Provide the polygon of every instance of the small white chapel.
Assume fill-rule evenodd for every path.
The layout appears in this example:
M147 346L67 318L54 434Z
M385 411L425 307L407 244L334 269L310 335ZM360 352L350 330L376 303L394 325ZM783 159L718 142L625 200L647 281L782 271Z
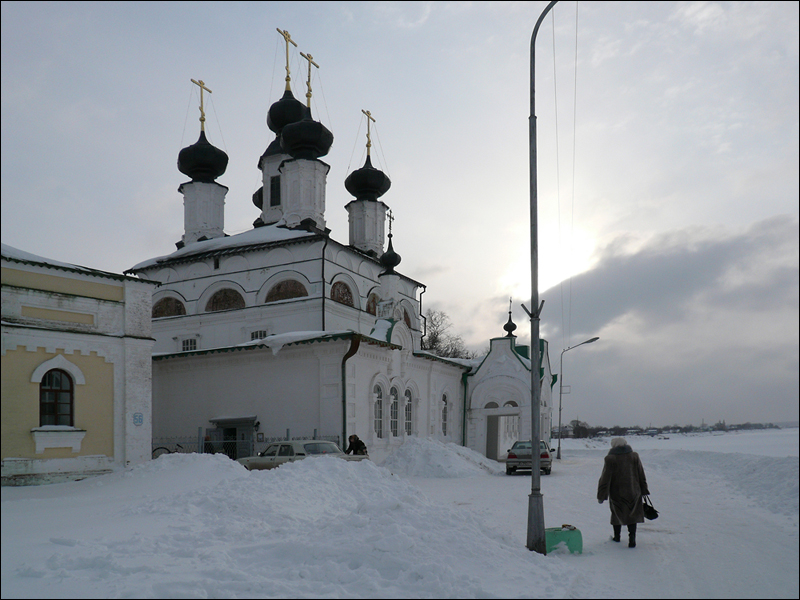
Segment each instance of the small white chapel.
M421 349L426 327L420 297L426 286L399 269L401 258L393 244L389 203L391 183L387 175L370 162L370 118L367 112L367 154L364 166L350 173L342 184L354 198L344 207L350 219L348 240L336 239L325 225L328 166L322 159L333 146L333 134L311 114L311 79L305 104L293 96L289 68L290 34L279 29L287 43L286 91L267 111L267 126L275 137L257 161L263 185L253 196L255 222L251 230L231 236L224 233L224 207L228 188L215 181L227 168L228 156L210 143L204 130L203 81L194 81L200 88L200 130L198 142L179 151L178 170L188 179L178 187L184 203L184 232L174 253L141 261L125 273L156 282L152 300L152 333L155 340L152 359L152 429L155 446L161 439L200 436L213 448L224 441L232 458L253 454L277 437L332 439L345 449L348 437L355 433L366 443L371 457L379 462L411 436L456 443L496 459L517 439L529 439L531 432L531 348L516 345L510 313L502 335L489 341L489 354L472 360L445 358ZM553 382L546 341L540 339L541 439L550 440Z

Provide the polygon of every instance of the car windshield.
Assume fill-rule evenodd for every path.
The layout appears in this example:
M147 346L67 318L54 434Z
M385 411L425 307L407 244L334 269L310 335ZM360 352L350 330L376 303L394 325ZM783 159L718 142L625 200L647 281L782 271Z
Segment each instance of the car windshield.
M336 444L332 442L312 442L304 444L304 448L307 454L311 455L328 454L341 454L342 452Z
M517 450L524 449L531 449L531 442L525 442L519 441L515 443L514 444L512 448Z

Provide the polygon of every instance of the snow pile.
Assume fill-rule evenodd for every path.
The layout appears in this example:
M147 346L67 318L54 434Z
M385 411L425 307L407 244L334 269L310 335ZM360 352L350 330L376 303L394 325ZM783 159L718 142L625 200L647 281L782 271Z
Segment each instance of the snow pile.
M561 579L573 579L572 568L548 564L545 557L508 544L467 510L435 505L404 480L369 461L351 462L331 457L314 457L270 471L249 471L221 455L170 454L126 473L59 487L59 494L14 511L30 528L29 533L36 538L27 553L13 552L5 540L26 535L22 522L8 523L4 506L3 597L293 597L511 597L525 581L536 582L537 593L565 593ZM34 521L41 513L54 515L43 529ZM71 513L79 504L84 505L84 517L74 520Z
M434 478L461 478L481 475L505 473L503 465L469 449L452 443L444 443L436 440L417 438L409 438L406 442L385 459L382 465L395 473L407 476Z
M412 439L387 459L392 471L371 461L351 462L328 456L313 457L269 471L249 471L223 455L170 454L131 469L78 482L2 489L2 598L440 598L608 598L631 597L713 598L798 598L798 463L796 430L782 435L777 432L710 438L657 448L640 450L659 519L640 525L636 549L610 542L609 507L595 502L596 485L608 446L578 449L578 440L563 441L563 459L555 462L552 474L541 478L545 528L571 523L582 531L583 554L556 552L543 556L525 549L531 477L506 477L498 463L452 444ZM776 448L775 456L755 456L748 448ZM704 444L715 442L737 452L709 452Z

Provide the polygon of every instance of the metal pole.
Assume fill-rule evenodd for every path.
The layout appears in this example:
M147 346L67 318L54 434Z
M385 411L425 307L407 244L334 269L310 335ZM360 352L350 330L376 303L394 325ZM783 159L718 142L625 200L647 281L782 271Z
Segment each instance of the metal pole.
M561 459L561 449L562 427L562 403L563 381L563 356L565 351L562 351L560 359L559 382L559 409L558 413L559 417L559 426L558 445L556 458L559 460Z
M561 460L561 438L562 436L561 431L562 427L561 420L562 400L563 382L563 357L564 353L579 346L597 341L600 337L595 337L568 348L561 352L560 366L559 379L560 377L559 400L559 433L557 454L556 458Z
M539 340L539 317L542 307L539 302L538 283L538 230L537 207L538 198L537 183L536 127L535 104L535 40L540 26L545 16L556 4L558 0L552 0L545 8L538 19L532 33L530 48L530 106L529 129L530 218L531 244L531 307L533 311L531 316L531 406L532 482L529 496L527 542L526 547L541 554L546 554L546 546L543 509L543 498L540 491L540 420L541 384L539 370L540 355Z

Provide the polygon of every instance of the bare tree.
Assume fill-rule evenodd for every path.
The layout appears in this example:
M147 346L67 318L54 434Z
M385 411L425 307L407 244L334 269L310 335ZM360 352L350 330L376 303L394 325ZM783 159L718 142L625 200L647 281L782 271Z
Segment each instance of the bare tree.
M442 357L468 359L475 358L477 354L468 350L461 336L449 333L452 324L448 315L443 311L428 309L425 314L426 322L426 334L422 339L422 349Z

